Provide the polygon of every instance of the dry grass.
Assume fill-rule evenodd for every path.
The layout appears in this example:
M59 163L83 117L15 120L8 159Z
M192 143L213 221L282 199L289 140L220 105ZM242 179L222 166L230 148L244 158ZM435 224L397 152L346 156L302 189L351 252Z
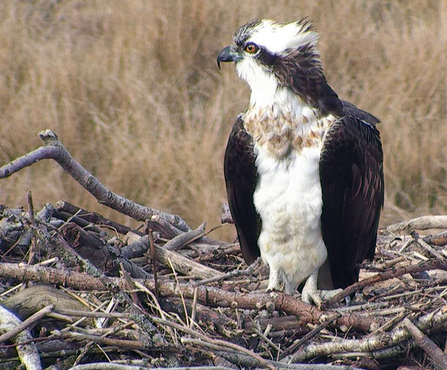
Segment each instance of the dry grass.
M218 224L221 204L225 199L222 169L223 151L228 133L236 115L246 109L249 94L248 89L236 76L232 66L223 65L223 73L217 70L215 58L219 50L231 41L231 35L238 25L260 17L286 21L309 15L322 35L320 47L329 81L339 95L380 117L386 160L387 197L382 224L414 215L447 212L446 178L447 96L447 4L446 0L378 1L277 1L194 1L166 0L162 1L80 0L0 1L0 164L5 163L40 145L36 133L45 127L54 130L74 157L113 191L146 205L179 214L194 226L206 219L210 226ZM102 207L54 163L46 161L33 166L1 182L0 202L13 206L25 205L26 191L32 189L37 209L45 202L62 199L109 216L113 212ZM218 236L229 237L232 228L225 228Z

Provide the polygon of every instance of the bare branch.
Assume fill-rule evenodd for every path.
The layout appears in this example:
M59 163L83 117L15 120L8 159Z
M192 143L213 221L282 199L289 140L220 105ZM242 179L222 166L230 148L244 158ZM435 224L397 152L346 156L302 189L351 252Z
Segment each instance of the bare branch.
M50 305L43 308L39 311L34 314L17 326L6 333L2 335L0 335L0 343L2 343L12 338L38 321L44 317L49 313L52 311L53 307L54 306Z
M16 159L8 164L0 168L0 179L8 177L22 169L44 159L53 159L69 174L80 184L97 199L98 202L139 221L156 218L165 220L183 231L189 231L190 228L183 219L178 216L143 206L110 191L106 187L75 160L61 143L55 133L48 129L40 132L39 135L45 145Z
M41 370L42 368L38 350L34 343L31 343L32 337L29 331L22 328L19 333L16 334L13 340L14 343L26 343L28 344L23 344L16 347L19 358L27 370ZM0 332L6 331L7 332L14 330L19 326L24 325L19 318L0 305Z
M374 351L394 346L402 341L407 340L410 336L408 332L404 327L401 326L394 329L389 333L385 332L362 339L344 339L331 342L327 342L322 344L310 344L302 348L295 354L294 359L298 362L315 357L333 355L338 353L357 352L371 355L372 358ZM415 324L421 330L426 331L436 327L442 330L442 326L447 322L447 306L443 306L435 313L430 313L421 317Z
M405 221L390 225L385 229L389 232L397 232L407 230L416 230L439 229L447 229L447 216L439 215L433 216L423 216Z
M425 335L407 318L402 321L405 327L418 345L424 350L431 359L437 368L442 369L447 369L447 355L443 353L443 351Z
M338 293L328 300L323 303L323 307L329 307L333 304L339 301L345 297L365 287L381 281L389 280L390 279L401 276L408 273L414 273L423 271L436 269L447 270L447 264L443 261L436 260L434 261L429 261L416 265L410 265L391 269L383 273L377 274L349 286L342 291Z
M227 307L255 309L267 308L271 310L283 311L290 315L298 315L299 324L313 323L318 325L329 315L334 315L333 311L324 312L313 306L309 305L294 297L283 293L250 293L232 292L213 287L201 286L197 288L197 301L203 304L216 307ZM127 289L124 279L103 277L96 278L84 273L62 271L54 268L12 264L3 262L0 266L0 276L68 286L81 290L103 290L110 286L117 286L121 289ZM345 313L333 325L342 325L365 332L369 332L384 324L384 320L367 315ZM182 296L186 298L193 299L196 286L190 283L177 283L170 280L158 279L158 288L161 296ZM155 291L154 280L138 280L151 291Z

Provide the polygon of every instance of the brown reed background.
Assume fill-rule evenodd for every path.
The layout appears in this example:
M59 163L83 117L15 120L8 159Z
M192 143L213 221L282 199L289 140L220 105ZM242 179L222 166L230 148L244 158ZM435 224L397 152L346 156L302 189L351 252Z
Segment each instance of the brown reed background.
M231 42L231 36L238 25L261 17L289 22L309 15L321 34L320 48L328 80L340 96L379 117L385 153L386 201L382 224L425 214L447 213L446 173L447 159L447 2L443 0L378 1L374 0L315 1L311 0L289 1L118 0L9 0L0 2L0 165L41 145L36 133L46 127L55 131L72 155L111 190L145 205L178 214L195 227L204 220L212 227L219 223L220 209L225 197L222 169L223 154L227 136L237 114L246 109L250 90L237 78L233 65L224 65L221 73L215 66L218 51ZM130 220L100 205L54 162L43 161L0 182L0 203L13 207L26 205L26 191L32 190L36 207L62 199L129 224ZM231 227L224 227L215 236L231 240L234 235Z

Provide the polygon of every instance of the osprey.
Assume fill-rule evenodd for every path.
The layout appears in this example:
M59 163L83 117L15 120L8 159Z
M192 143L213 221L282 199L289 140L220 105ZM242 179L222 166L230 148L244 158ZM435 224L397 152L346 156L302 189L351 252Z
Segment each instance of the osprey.
M248 111L239 115L230 134L225 154L224 171L229 205L245 262L251 264L260 256L270 269L268 290L279 290L283 287L289 295L305 280L301 298L307 302L321 303L320 289L343 288L359 280L359 263L374 256L379 218L384 199L383 156L380 135L375 125L380 121L372 115L339 98L326 80L317 47L318 35L307 18L295 22L280 23L269 20L260 20L243 25L234 33L232 45L223 49L216 58L220 69L220 62L235 62L238 76L247 82L252 92Z

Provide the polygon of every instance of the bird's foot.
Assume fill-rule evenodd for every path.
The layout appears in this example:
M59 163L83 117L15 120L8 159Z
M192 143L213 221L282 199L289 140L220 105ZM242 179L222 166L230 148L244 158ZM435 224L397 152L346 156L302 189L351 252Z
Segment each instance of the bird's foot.
M326 301L330 299L342 290L343 289L325 290L320 290L304 289L306 287L305 285L302 292L301 299L305 302L309 304L313 304L317 306L320 309L323 302L324 301Z
M283 290L282 282L279 275L279 271L275 270L273 270L270 266L269 281L267 289L267 292L278 292Z
M328 300L336 294L341 291L341 289L329 290L319 290L317 286L318 276L318 271L309 276L303 288L301 295L301 299L305 302L309 304L315 304L319 309L324 301Z

